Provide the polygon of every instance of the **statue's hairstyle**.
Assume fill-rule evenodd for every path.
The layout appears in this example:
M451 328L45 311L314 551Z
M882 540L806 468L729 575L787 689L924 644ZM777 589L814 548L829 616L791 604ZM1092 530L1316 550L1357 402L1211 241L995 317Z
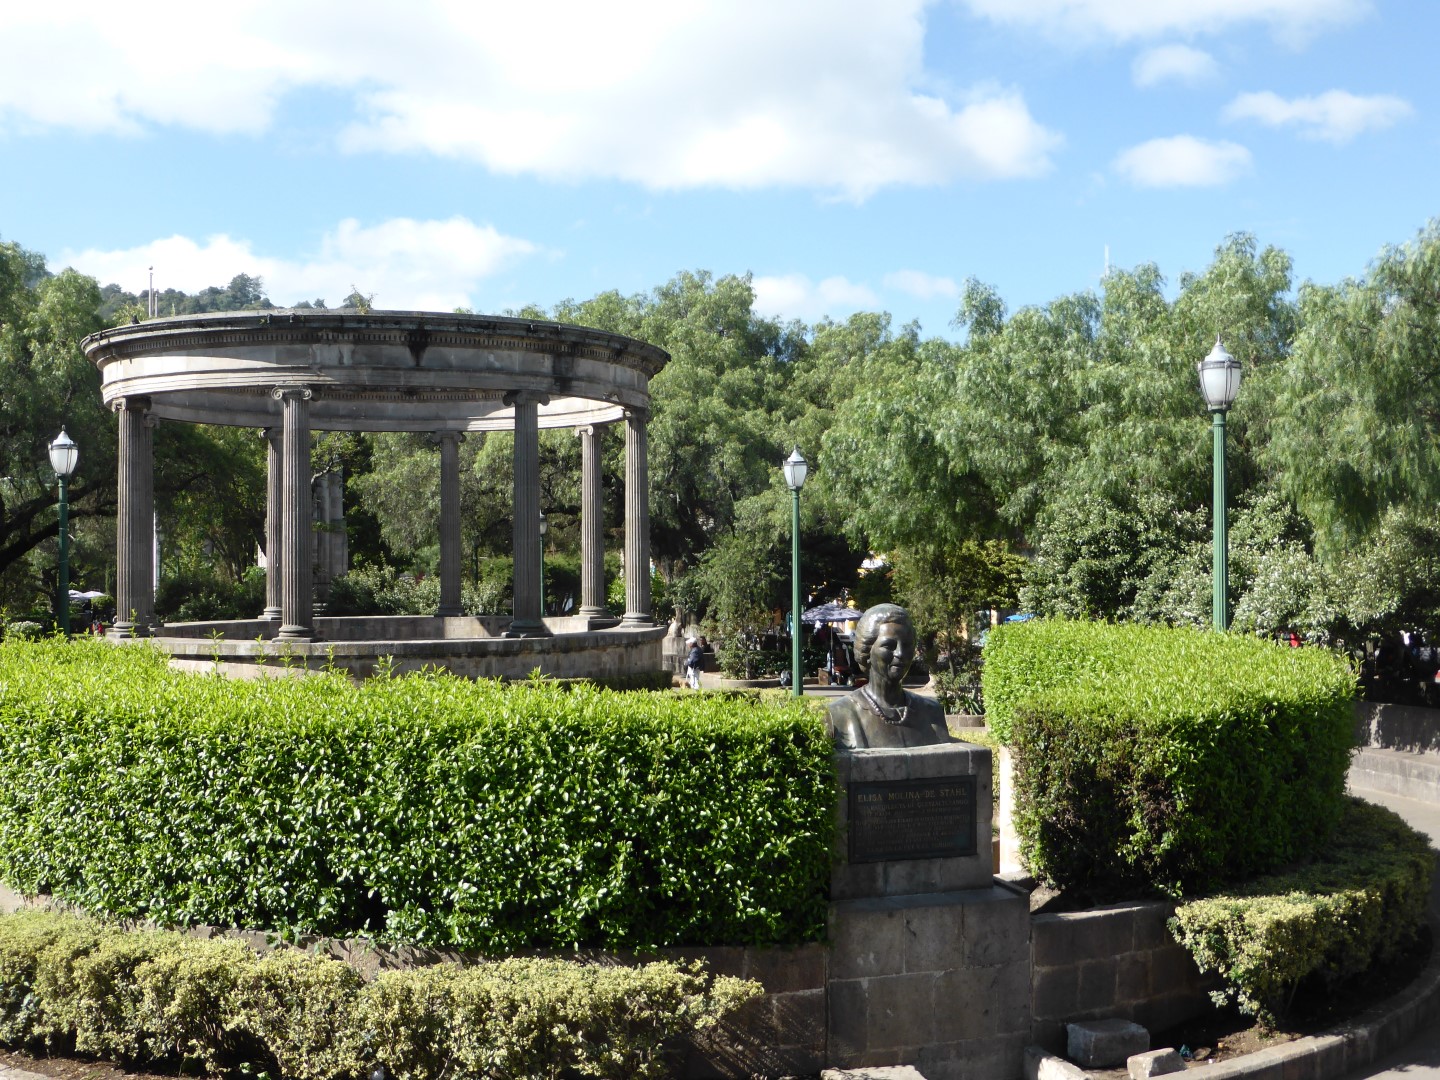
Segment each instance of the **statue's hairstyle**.
M888 623L901 624L908 627L913 637L914 627L908 611L898 605L886 603L871 607L864 612L857 624L854 643L854 653L856 665L862 673L868 674L871 648L878 637L881 627Z

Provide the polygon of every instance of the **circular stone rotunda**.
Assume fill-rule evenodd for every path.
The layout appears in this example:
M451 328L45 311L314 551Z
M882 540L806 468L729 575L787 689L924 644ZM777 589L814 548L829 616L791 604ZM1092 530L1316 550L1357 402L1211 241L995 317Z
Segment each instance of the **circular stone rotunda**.
M181 666L215 665L240 675L266 664L308 668L333 665L365 677L380 663L399 671L435 665L469 677L524 677L537 669L550 676L622 679L659 672L664 629L651 621L647 451L649 382L670 359L662 349L621 335L549 322L503 317L412 312L275 310L174 317L119 327L87 337L83 348L102 373L103 399L119 416L116 621L110 633L114 639L151 638ZM314 431L427 432L437 449L439 477L440 599L435 615L394 617L315 616L310 441ZM257 428L268 442L266 609L254 619L158 625L154 615L153 429L162 420ZM462 615L459 443L469 432L513 431L513 617ZM543 427L575 430L582 444L582 603L573 616L546 619L542 609L538 431ZM597 436L603 424L625 424L624 551L626 610L618 624L604 609L602 478Z

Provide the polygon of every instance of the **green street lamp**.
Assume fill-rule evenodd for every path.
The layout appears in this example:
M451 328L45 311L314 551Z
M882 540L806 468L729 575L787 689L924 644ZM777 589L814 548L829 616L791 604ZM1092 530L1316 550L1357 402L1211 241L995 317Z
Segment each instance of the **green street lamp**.
M1212 415L1214 476L1213 501L1213 518L1214 526L1212 583L1213 587L1212 622L1215 630L1222 631L1228 628L1228 544L1226 526L1227 507L1225 465L1225 417L1237 394L1241 379L1241 366L1239 361L1226 351L1217 335L1216 343L1209 354L1197 366L1201 392Z
M792 494L792 696L800 696L803 692L803 676L801 662L801 627L800 554L799 542L800 522L799 501L800 493L808 474L808 463L796 445L783 465L784 479Z
M70 618L68 564L68 515L67 482L78 462L78 446L68 435L62 425L62 431L49 446L49 459L57 478L59 490L59 562L57 596L57 611L62 632L68 637L70 633Z

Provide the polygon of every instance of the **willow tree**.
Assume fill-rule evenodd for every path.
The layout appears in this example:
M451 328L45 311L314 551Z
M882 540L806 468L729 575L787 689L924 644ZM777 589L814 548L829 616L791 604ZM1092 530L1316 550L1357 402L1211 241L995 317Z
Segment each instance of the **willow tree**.
M1370 533L1389 509L1407 504L1430 506L1440 500L1440 220L1424 228L1411 244L1385 249L1364 277L1331 286L1305 285L1300 294L1300 326L1290 359L1273 403L1275 417L1266 457L1282 485L1314 525L1319 543L1333 551Z

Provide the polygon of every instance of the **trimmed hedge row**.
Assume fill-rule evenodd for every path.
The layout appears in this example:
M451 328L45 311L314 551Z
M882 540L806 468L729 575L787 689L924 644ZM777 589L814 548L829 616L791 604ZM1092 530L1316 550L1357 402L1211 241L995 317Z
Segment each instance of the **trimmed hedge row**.
M1331 832L1340 812L1353 735L1354 674L1343 662L1318 649L1288 649L1249 637L1193 630L1038 619L996 629L987 643L983 678L989 725L1013 750L1017 823L1023 858L1038 878L1095 900L1153 890L1169 896L1195 895L1275 868L1312 851Z
M674 1036L703 1031L762 991L757 984L661 962L636 967L601 967L557 960L510 959L465 969L453 964L381 973L367 985L349 964L286 948L261 957L233 939L200 940L165 931L127 931L68 915L34 911L0 918L0 1042L13 1047L84 1053L131 1066L178 1070L222 1077L282 1076L288 1080L360 1080L378 1065L397 1080L578 1076L612 1078L668 1076L664 1047Z
M797 943L823 936L833 817L834 766L821 719L802 704L737 700L706 695L630 694L537 681L509 686L434 675L372 679L357 687L338 675L241 681L172 672L151 649L78 641L0 644L0 878L27 895L48 893L96 914L147 918L168 926L206 923L390 940L497 953L536 947Z
M1177 940L1194 956L1201 971L1217 971L1227 984L1218 997L1272 1025L1282 1019L1298 987L1307 982L1324 995L1346 979L1392 961L1413 946L1425 914L1436 859L1427 839L1390 811L1348 798L1342 825L1334 838L1306 867L1249 882L1240 890L1179 905L1171 926Z

